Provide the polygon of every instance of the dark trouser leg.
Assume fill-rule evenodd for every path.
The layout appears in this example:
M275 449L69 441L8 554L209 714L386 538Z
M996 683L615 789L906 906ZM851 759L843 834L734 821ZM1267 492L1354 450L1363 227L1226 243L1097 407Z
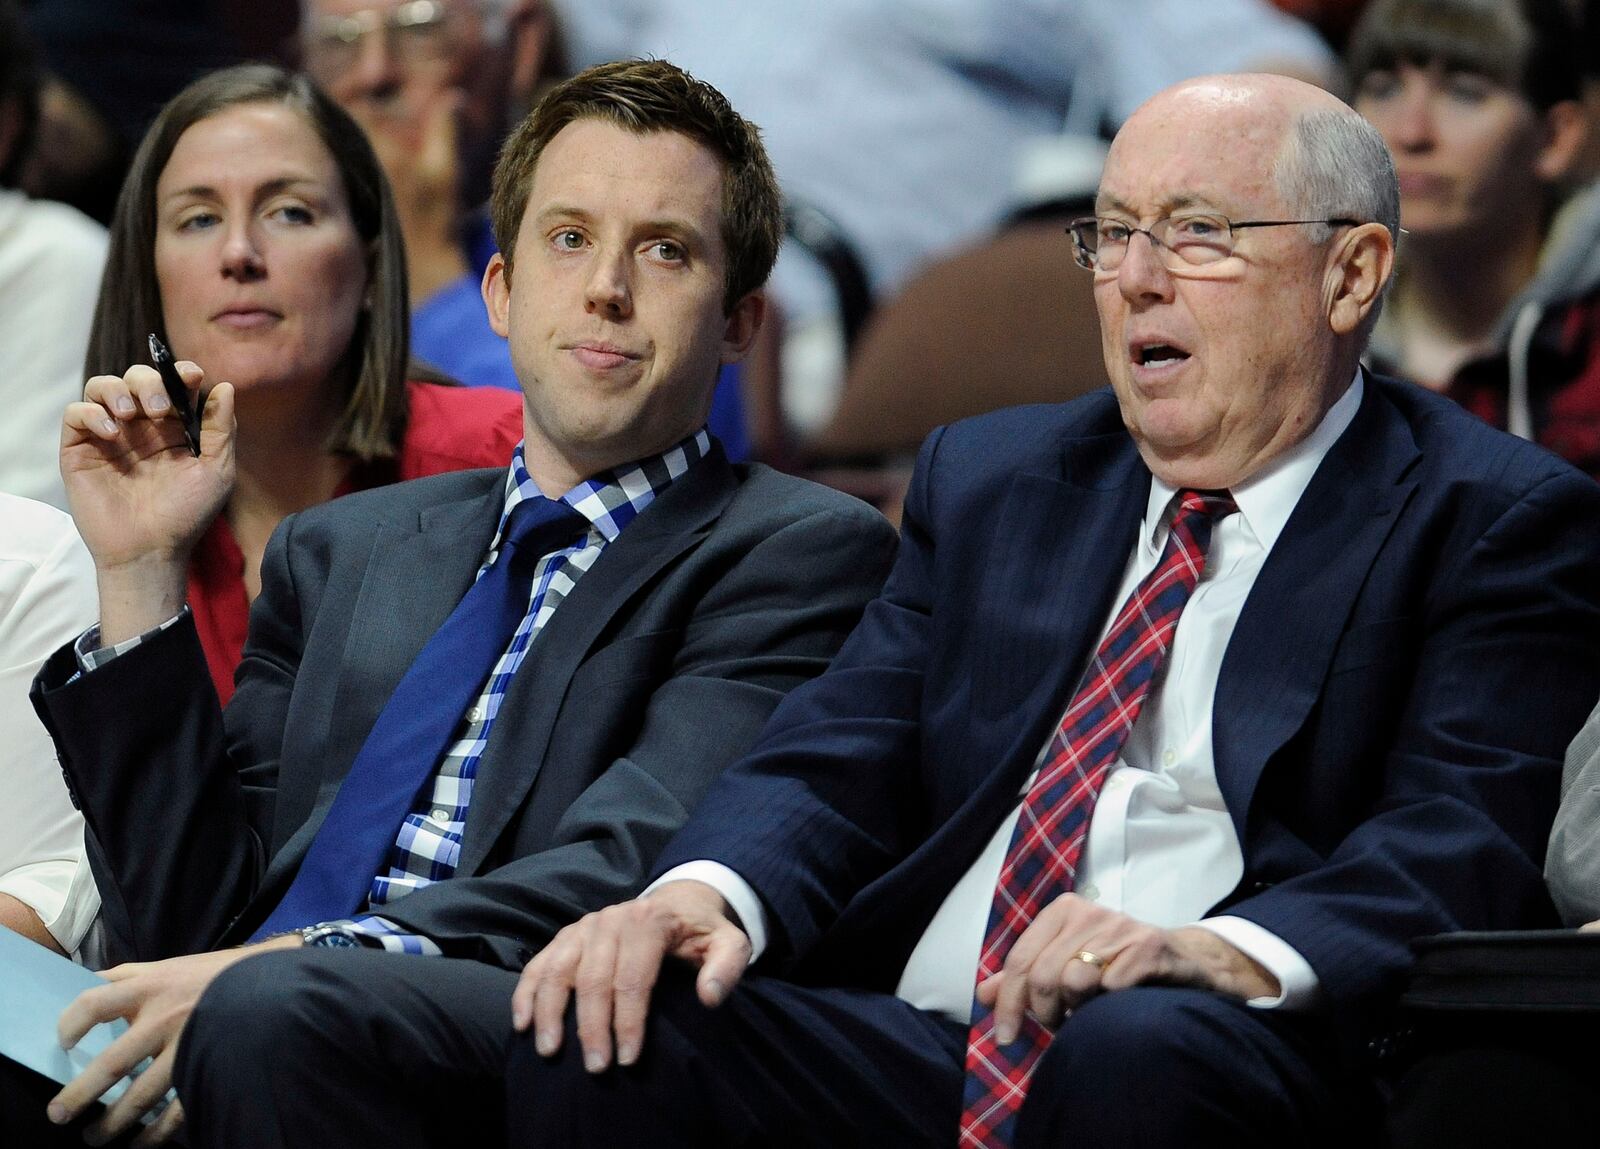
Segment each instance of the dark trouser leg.
M538 1056L530 1036L515 1043L507 1076L508 1142L512 1147L650 1145L656 1147L873 1145L878 1149L953 1145L959 1114L966 1029L884 994L840 989L814 989L758 977L746 978L722 1007L709 1011L695 999L691 977L670 969L656 990L645 1046L635 1067L590 1076L583 1069L570 1010L562 1052L550 1060Z
M346 949L269 953L238 963L216 978L196 1007L181 1041L174 1075L192 1145L225 1149L290 1146L379 1145L389 1148L498 1144L502 1136L503 1072L511 1035L509 1002L517 974L472 962Z
M63 1088L60 1084L5 1058L0 1058L0 1146L33 1149L81 1149L84 1144L82 1131L104 1111L99 1105L93 1106L89 1115L62 1128L51 1124L45 1116L46 1104ZM109 1143L114 1149L128 1144L134 1135L130 1134Z
M1076 1149L1227 1145L1234 1149L1327 1145L1373 1145L1379 1142L1372 1086L1343 1071L1330 1029L1315 1017L1248 1008L1242 1001L1199 990L1139 986L1095 998L1066 1021L1039 1065L1019 1120L1017 1149L1070 1146Z

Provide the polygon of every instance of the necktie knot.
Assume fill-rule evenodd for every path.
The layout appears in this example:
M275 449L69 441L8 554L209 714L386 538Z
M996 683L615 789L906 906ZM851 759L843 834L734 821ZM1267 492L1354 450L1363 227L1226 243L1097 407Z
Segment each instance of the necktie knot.
M1202 516L1214 522L1237 511L1238 507L1230 493L1225 490L1206 490L1184 489L1179 491L1179 507L1176 516L1189 518Z
M589 526L588 519L565 502L537 495L522 500L511 511L504 529L501 546L507 557L518 567L529 565L571 540Z
M1171 525L1172 541L1193 555L1199 566L1203 567L1205 554L1209 548L1212 530L1217 521L1239 510L1236 503L1226 490L1203 490L1185 489L1178 492L1179 504Z

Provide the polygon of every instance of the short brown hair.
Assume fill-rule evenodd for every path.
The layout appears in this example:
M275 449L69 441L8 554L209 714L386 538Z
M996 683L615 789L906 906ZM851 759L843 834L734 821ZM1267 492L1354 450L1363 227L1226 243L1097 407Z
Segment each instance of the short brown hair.
M782 235L781 195L757 127L738 114L719 91L664 60L627 60L592 67L552 89L521 122L504 144L494 174L491 209L494 235L510 274L517 233L526 209L537 161L550 142L566 125L583 118L603 119L638 134L666 131L678 132L706 146L723 162L722 235L727 254L723 311L729 314L741 298L765 284L775 262Z
M326 447L365 460L395 456L406 424L409 308L403 243L389 185L365 134L354 120L310 81L270 65L244 65L211 73L193 82L165 105L142 140L120 192L110 228L108 258L95 311L85 366L86 374L121 374L132 364L148 360L146 337L152 331L167 339L155 266L156 186L181 136L193 125L231 107L256 103L280 103L300 113L327 147L341 176L356 232L365 246L368 275L368 305L359 318L341 369L345 388L342 414Z

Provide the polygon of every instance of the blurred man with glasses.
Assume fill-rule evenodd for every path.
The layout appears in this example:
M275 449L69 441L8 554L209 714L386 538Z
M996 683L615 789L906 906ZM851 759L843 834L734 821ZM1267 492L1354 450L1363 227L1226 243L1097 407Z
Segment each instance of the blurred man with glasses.
M1373 1062L1418 934L1538 925L1552 914L1539 871L1564 749L1600 688L1600 488L1552 455L1486 426L1439 397L1365 373L1358 362L1392 268L1399 188L1376 130L1328 93L1286 78L1225 75L1169 87L1134 113L1112 143L1093 216L1069 229L1093 283L1111 389L1064 405L999 412L934 432L919 457L891 580L828 671L781 704L753 752L722 776L663 856L646 894L570 925L524 969L510 1006L522 1032L508 1077L514 1145L765 1143L1003 1146L1349 1145L1378 1140Z
M412 353L471 385L518 387L505 342L491 332L480 296L480 282L494 247L484 206L496 152L510 125L520 120L544 68L551 37L551 19L543 0L305 0L300 49L305 70L363 124L394 187L406 248L413 314Z

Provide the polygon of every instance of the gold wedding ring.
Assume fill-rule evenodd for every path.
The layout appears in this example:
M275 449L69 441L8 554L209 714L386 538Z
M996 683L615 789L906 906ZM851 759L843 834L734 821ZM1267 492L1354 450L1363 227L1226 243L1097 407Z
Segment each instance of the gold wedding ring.
M1103 968L1107 963L1109 959L1100 956L1088 950L1084 949L1078 951L1073 955L1071 960L1080 961L1097 969Z

